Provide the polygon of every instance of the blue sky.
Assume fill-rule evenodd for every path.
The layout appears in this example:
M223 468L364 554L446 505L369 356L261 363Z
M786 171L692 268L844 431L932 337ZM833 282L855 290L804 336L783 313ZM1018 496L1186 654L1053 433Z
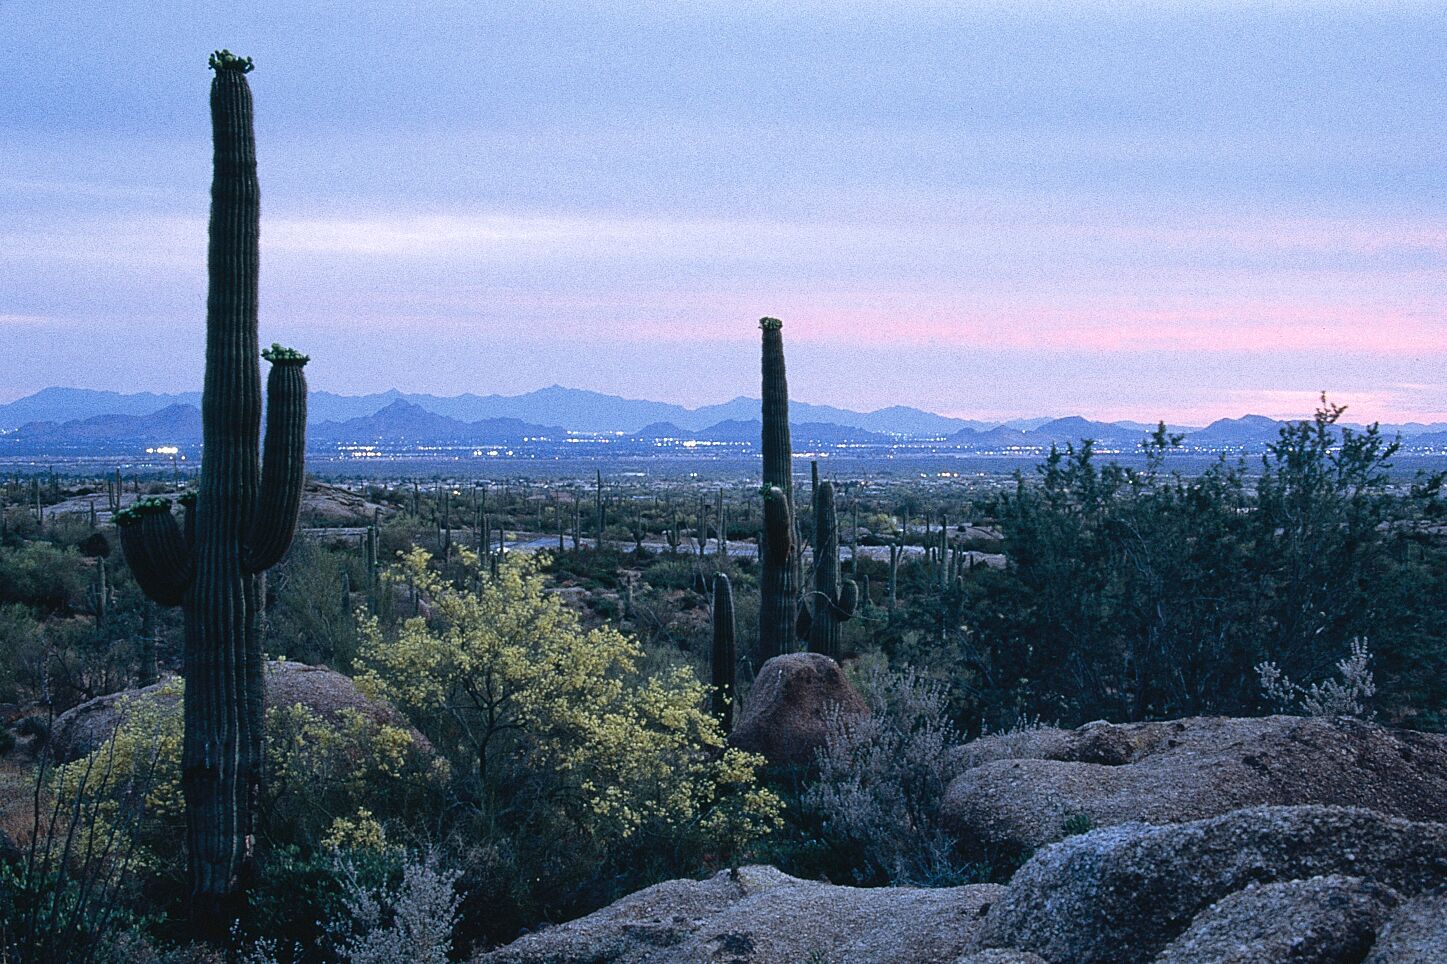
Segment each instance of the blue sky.
M1447 11L1439 4L758 3L166 2L88 4L0 0L0 401L53 384L144 390L193 389L200 383L209 148L206 53L223 46L252 57L263 196L262 334L308 350L316 389L518 392L555 383L696 404L757 392L757 317L784 317L794 397L862 409L904 403L975 418L1051 414L1194 420L1246 413L1303 415L1323 388L1363 419L1447 419L1447 124Z

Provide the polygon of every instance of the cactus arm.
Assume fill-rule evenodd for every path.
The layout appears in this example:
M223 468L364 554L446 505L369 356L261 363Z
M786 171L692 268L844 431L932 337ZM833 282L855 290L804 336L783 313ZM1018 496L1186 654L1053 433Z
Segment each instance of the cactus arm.
M191 555L180 529L170 511L170 502L163 499L144 499L115 516L126 561L143 592L153 601L168 607L180 605L191 579Z
M195 544L197 512L196 508L197 498L195 493L186 493L180 497L179 501L185 510L184 523L183 529L185 544L189 550L193 549Z
M860 596L859 586L853 579L846 579L841 584L838 604L836 608L836 618L842 621L846 621L853 617L858 607Z
M267 421L260 488L247 540L247 568L252 572L264 571L279 562L289 548L295 532L304 482L304 461L307 387L304 372L307 357L276 345L262 354L273 364L267 382Z
M811 651L837 659L839 655L839 637L841 581L838 553L839 544L838 537L836 503L833 483L826 480L817 485L814 499L815 528L814 559L815 609L809 641Z
M776 486L769 486L764 492L765 561L771 565L779 565L788 561L792 547L793 520L788 498L784 491Z
M814 622L811 608L807 605L800 604L795 620L795 638L802 643L808 643L812 637Z

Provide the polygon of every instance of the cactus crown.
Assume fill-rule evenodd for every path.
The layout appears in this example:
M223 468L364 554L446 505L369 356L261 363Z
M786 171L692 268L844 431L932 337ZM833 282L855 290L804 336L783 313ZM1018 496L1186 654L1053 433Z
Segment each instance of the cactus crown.
M293 362L303 365L309 361L309 357L292 348L285 347L274 342L270 348L261 351L262 357L273 363Z
M760 319L759 325L762 330L780 330L783 324L781 320L773 317L764 317Z
M113 520L117 526L126 526L139 522L145 515L171 511L171 500L160 497L147 497L138 500L129 507L114 514Z
M219 71L224 70L237 70L244 74L250 72L254 66L252 58L248 57L243 58L233 54L229 50L223 49L212 53L208 59L208 66L212 69Z
M197 503L197 492L187 492L179 496L178 501L182 506L189 508L193 506Z

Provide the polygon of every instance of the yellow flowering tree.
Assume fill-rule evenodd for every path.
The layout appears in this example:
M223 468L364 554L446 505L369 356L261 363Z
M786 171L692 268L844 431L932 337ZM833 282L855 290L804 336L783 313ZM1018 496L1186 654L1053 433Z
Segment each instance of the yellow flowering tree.
M672 839L689 833L716 836L730 854L781 822L779 797L755 783L761 758L724 748L724 736L707 707L707 689L687 667L647 678L638 671L643 652L638 642L610 627L586 630L557 595L546 592L537 561L517 558L501 565L495 579L485 579L474 554L462 553L466 574L461 588L432 569L427 551L413 548L388 577L417 588L425 603L424 613L387 632L376 618L363 619L359 628L358 686L403 708L437 747L471 771L463 790L490 823L562 847L601 846L651 835Z

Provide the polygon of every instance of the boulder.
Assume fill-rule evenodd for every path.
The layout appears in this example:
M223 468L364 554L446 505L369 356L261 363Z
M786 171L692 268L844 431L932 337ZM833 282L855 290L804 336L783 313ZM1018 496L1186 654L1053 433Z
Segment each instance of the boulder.
M772 765L812 765L817 750L825 744L828 717L832 711L847 715L868 715L869 709L862 697L847 680L836 662L823 654L795 653L774 657L763 664L750 688L729 742L742 749L763 754Z
M302 704L330 721L336 721L343 710L354 710L375 722L408 728L419 746L430 750L430 744L388 702L367 697L358 690L351 678L329 669L291 661L268 661L266 677L266 699L268 707ZM137 700L153 701L165 706L178 705L181 700L181 688L175 678L145 687L126 690L96 698L72 708L57 718L51 731L50 744L57 762L64 763L87 755L105 742L122 720L126 702Z
M1400 905L1380 932L1364 964L1439 964L1447 960L1447 890L1439 890L1433 893L1421 895Z
M535 933L474 959L492 964L612 962L730 962L734 964L812 960L890 962L952 962L974 947L976 934L991 903L1003 893L1004 887L986 884L947 888L852 888L796 879L768 866L742 867L736 881L725 871L705 881L673 880L642 890L584 918Z
M301 525L305 527L335 527L339 526L364 527L371 524L377 512L387 513L387 509L341 487L308 480L303 492L299 513Z
M993 903L981 934L981 945L1031 951L1053 962L1129 964L1148 961L1186 931L1200 912L1252 883L1284 882L1337 873L1374 882L1411 897L1441 882L1447 874L1447 825L1403 820L1356 808L1304 806L1251 808L1200 821L1174 825L1124 824L1082 834L1041 850L1015 874L1005 895Z
M1348 718L1274 718L1190 718L1176 721L1119 725L1096 723L1071 731L1044 728L976 740L961 751L970 767L950 784L942 809L943 822L968 846L1025 853L1066 836L1070 829L1138 822L1158 824L1186 822L1253 806L1318 804L1362 807L1413 820L1434 820L1447 811L1447 736L1399 730Z
M1372 946L1376 933L1401 899L1393 889L1356 877L1332 875L1263 885L1252 885L1220 900L1195 918L1188 929L1156 958L1155 964L1253 964L1264 961L1309 962L1313 964L1357 964Z
M1045 960L1034 953L1009 949L992 948L968 953L957 959L953 964L1049 964Z

